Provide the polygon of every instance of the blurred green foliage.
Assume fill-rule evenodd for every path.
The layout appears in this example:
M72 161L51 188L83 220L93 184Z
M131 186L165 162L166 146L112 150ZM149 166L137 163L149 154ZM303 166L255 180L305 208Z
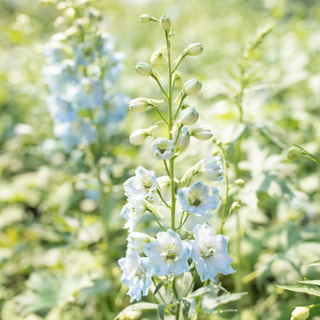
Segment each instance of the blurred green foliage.
M319 268L305 268L301 266L320 258L320 169L318 164L305 159L287 160L286 153L290 145L299 144L319 158L320 148L320 37L319 29L320 7L317 0L246 0L207 1L203 0L177 1L161 0L112 0L91 2L103 15L102 27L114 36L119 50L125 53L125 67L121 85L123 92L137 98L144 87L144 96L150 97L156 88L146 86L145 78L139 78L134 71L136 61L148 61L149 52L163 46L149 29L139 23L139 14L148 13L157 17L164 13L170 16L177 30L173 51L178 55L191 42L201 42L205 49L204 54L183 70L184 81L191 74L204 81L202 93L191 102L201 110L204 123L214 130L217 139L227 143L227 155L232 179L243 179L246 184L231 195L231 200L241 201L241 209L226 224L224 231L229 237L236 272L233 279L225 279L225 285L230 292L248 291L238 304L230 304L230 309L238 308L242 313L226 312L206 319L284 320L289 319L293 306L317 303L318 298L279 289L275 285L294 285L305 277L309 280L319 279ZM149 112L142 114L138 121L129 114L126 119L126 130L115 144L114 152L119 164L113 167L114 184L108 199L108 208L99 208L98 202L86 196L86 191L90 190L90 173L82 153L77 151L67 155L53 137L51 121L44 100L48 93L41 72L44 62L43 45L55 31L54 22L59 13L54 6L34 0L2 0L0 4L0 265L0 318L5 320L70 319L112 319L129 303L124 286L120 284L120 271L116 261L125 253L126 234L119 213L124 202L122 184L138 165L155 166L145 146L138 148L129 145L127 136L136 128L143 126L153 115ZM250 57L244 74L242 69L247 45L260 28L270 24L275 27ZM193 145L192 152L182 157L181 166L185 168L199 160L204 151ZM127 319L146 319L134 310ZM311 312L310 319L319 319L316 309ZM239 114L239 93L241 102L243 117ZM218 148L208 143L208 148L215 152Z

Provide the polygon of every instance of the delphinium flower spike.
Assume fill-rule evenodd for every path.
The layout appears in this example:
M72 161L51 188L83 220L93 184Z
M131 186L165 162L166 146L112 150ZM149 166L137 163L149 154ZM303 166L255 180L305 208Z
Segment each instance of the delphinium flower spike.
M137 128L129 138L134 145L149 143L150 136L155 140L149 144L150 155L163 164L163 169L159 174L153 170L139 166L134 177L130 178L123 184L128 201L120 214L127 220L125 227L129 229L128 244L126 258L120 259L119 263L123 273L122 282L128 286L131 300L139 300L143 295L147 295L152 282L158 295L160 286L165 285L164 291L173 293L160 296L160 302L169 306L166 312L173 314L179 319L181 302L192 290L192 285L183 293L179 292L176 282L178 277L189 272L193 273L193 279L198 275L202 282L208 280L215 281L219 273L226 275L234 272L227 249L228 236L215 234L210 225L210 219L220 203L218 188L212 184L225 178L221 158L209 156L196 162L181 178L175 176L175 159L188 149L192 138L202 141L211 139L213 135L209 128L197 124L199 117L198 110L183 103L189 96L197 94L202 89L202 83L196 77L186 81L179 92L176 85L177 69L187 57L200 55L203 51L203 46L199 43L191 44L186 47L174 62L171 57L171 41L173 36L170 19L164 15L159 19L146 14L139 17L142 23L159 23L165 38L165 46L151 54L151 63L137 62L136 71L140 76L149 77L156 82L159 87L163 100L157 100L143 97L135 98L129 102L129 109L134 112L155 112L159 119L167 128L165 135L158 136L156 133L157 123L147 129ZM154 68L166 59L168 65L167 84ZM152 228L144 229L142 221L146 215L152 216L155 224ZM133 272L129 274L128 267L131 262Z

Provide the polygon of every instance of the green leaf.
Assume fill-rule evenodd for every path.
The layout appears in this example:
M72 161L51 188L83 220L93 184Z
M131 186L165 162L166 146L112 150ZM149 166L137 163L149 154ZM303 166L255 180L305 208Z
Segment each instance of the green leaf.
M161 288L165 283L164 281L160 281L157 285L154 292L154 295L156 295Z
M184 319L187 320L188 320L188 316L191 305L191 302L189 300L185 299L182 300L183 305L183 309L182 310Z
M320 266L320 260L315 260L317 261L314 261L303 266L309 266L307 267L316 266Z
M224 295L212 298L206 296L206 298L207 299L203 300L203 308L204 312L210 312L219 307L220 306L224 305L233 301L236 301L240 299L245 295L248 294L245 292L241 292L243 293L224 294ZM206 306L207 304L207 308Z
M198 289L192 293L188 295L188 298L193 298L198 296L201 295L205 294L211 291L211 287L209 286L205 286L207 287L203 287Z
M299 283L305 284L309 284L316 285L320 286L320 280L302 280L304 281L299 281Z
M141 302L139 303L138 303L131 305L127 307L121 312L116 316L115 320L118 319L125 314L130 311L139 310L150 310L154 309L155 311L158 307L158 304L153 303Z
M161 320L164 320L165 314L165 310L167 305L163 304L159 304L161 305L158 305L158 313Z
M311 295L317 296L320 297L320 289L315 287L311 285L301 286L288 286L278 285L276 286L282 289L291 291L295 292L304 293Z
M193 279L192 274L189 272L185 272L180 276L176 278L176 286L179 296L180 297L184 297L192 283Z

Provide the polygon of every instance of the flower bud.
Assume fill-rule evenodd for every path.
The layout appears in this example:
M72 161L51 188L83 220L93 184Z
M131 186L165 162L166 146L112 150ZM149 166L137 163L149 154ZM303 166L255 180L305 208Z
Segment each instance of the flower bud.
M165 16L167 15L162 15L159 22L160 22L160 26L163 31L166 31L170 30L171 26L171 23L169 17Z
M139 232L133 232L128 235L128 249L134 251L138 253L138 254L143 252L145 246L150 242L155 241L155 239L146 234Z
M180 118L180 122L185 125L190 125L196 123L199 117L199 115L197 111L194 108L190 107L185 109L181 112Z
M184 94L188 96L188 95L192 95L196 94L200 91L202 87L202 84L196 77L185 82L184 87L183 85L183 90Z
M151 65L147 63L142 62L138 62L135 67L136 72L140 75L143 76L149 76L153 73Z
M149 23L153 21L156 21L156 19L148 14L142 14L139 19L141 23Z
M130 101L129 104L129 110L133 111L134 112L139 112L143 111L149 107L150 106L155 106L155 103L160 102L162 102L161 101L145 98L143 98L139 97L141 98L136 98Z
M291 315L291 316L290 320L304 320L308 319L309 315L309 308L305 307L298 307L294 309Z
M186 55L195 56L200 55L203 51L203 47L201 43L196 43L188 45L186 49L184 50L184 54Z
M134 145L138 145L144 142L145 140L156 127L157 129L157 125L156 125L146 129L138 129L133 132L130 136L130 143Z
M237 201L236 201L232 203L231 210L233 211L237 211L240 207L240 203Z
M287 154L288 159L292 160L296 160L300 158L303 154L303 152L300 148L293 146L288 149Z
M131 134L129 139L131 144L135 145L139 145L139 144L143 143L148 136L149 135L147 131L143 129L139 129L137 130L136 130Z
M158 50L154 52L151 56L150 61L153 66L156 66L161 64L163 60L163 55L162 51Z
M177 152L181 153L182 152L187 148L190 143L190 133L187 127L184 126L181 130L177 139L176 137L177 136L173 134L173 139L176 140L175 144Z
M235 180L234 184L240 186L238 187L243 187L245 183L246 182L242 179L238 179L236 180Z
M175 87L181 87L182 85L182 83L181 74L177 71L174 72L174 77Z
M213 137L213 134L210 129L207 128L203 126L198 126L191 129L191 135L195 137L196 139L201 140L207 140Z

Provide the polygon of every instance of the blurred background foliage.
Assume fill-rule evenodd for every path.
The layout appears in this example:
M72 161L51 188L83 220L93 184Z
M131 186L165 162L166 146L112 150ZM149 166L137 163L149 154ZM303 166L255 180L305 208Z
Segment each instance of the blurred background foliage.
M304 278L319 279L319 268L303 268L304 264L320 258L320 168L316 163L303 159L291 161L286 158L287 148L296 143L318 156L320 152L320 7L317 0L235 0L217 1L195 0L121 0L95 1L90 3L102 12L104 18L99 26L114 36L117 49L125 54L123 77L120 83L123 92L132 97L142 96L156 98L156 86L135 75L134 66L137 61L148 61L152 52L163 46L156 26L139 24L139 14L148 13L157 17L166 12L176 29L173 50L177 56L191 42L201 42L205 49L204 54L182 68L182 78L198 77L204 84L201 94L190 101L199 111L203 122L213 130L217 139L228 143L226 148L231 179L244 179L244 186L233 193L231 199L241 202L241 208L225 225L225 234L229 236L236 274L233 279L223 279L227 290L249 292L238 304L227 306L241 310L237 318L249 320L269 319L278 320L289 319L293 306L317 303L314 297L278 289L275 284L293 284ZM114 143L113 155L118 161L112 168L113 185L107 208L100 208L94 195L95 185L82 153L76 150L67 155L52 133L52 123L44 101L48 93L41 71L44 64L43 46L56 31L56 18L61 14L49 1L25 0L1 0L0 5L0 268L0 318L5 320L72 319L112 319L129 303L125 287L120 284L120 272L117 261L125 253L126 235L119 213L124 202L122 184L139 164L151 169L158 164L149 157L150 152L148 142L139 148L128 145L128 136L134 129L146 126L154 115L150 112L126 117L123 132ZM199 160L201 155L216 151L217 147L209 142L207 150L200 150L195 142L191 151L180 159L181 172ZM259 29L271 24L274 28L251 54L243 72L243 63L247 45ZM212 316L212 319L233 319L237 316L232 312ZM151 319L152 315L133 313L127 319ZM320 319L316 309L311 312L310 320ZM243 113L241 118L239 104Z

